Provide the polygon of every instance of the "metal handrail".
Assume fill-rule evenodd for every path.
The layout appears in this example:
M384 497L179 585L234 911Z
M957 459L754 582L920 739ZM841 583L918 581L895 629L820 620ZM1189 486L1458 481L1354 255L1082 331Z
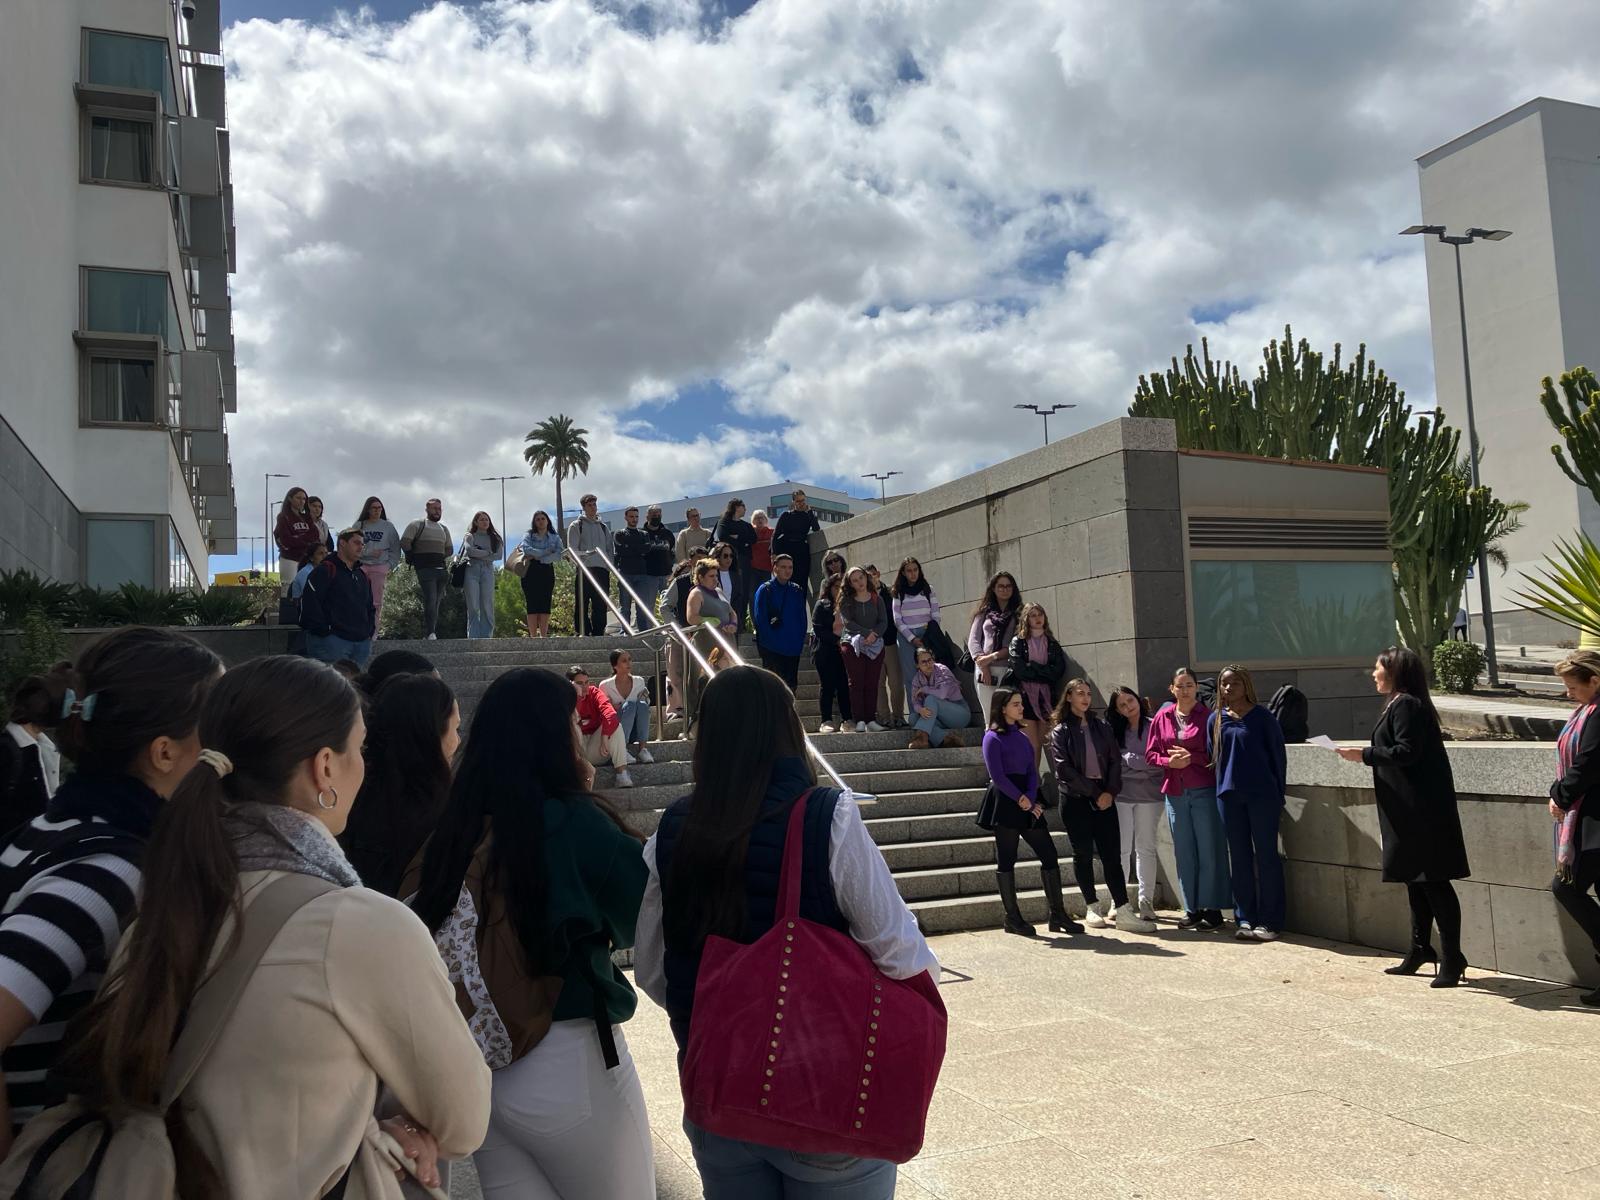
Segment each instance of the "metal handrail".
M657 626L642 630L635 630L612 601L607 588L602 587L587 566L570 546L563 546L563 553L598 592L607 608L615 615L621 627L628 636L642 638L649 634L662 632L666 627ZM658 741L665 738L666 707L663 696L663 703L653 706L656 710L656 730ZM575 626L583 621L582 582L576 580L575 593ZM651 646L654 663L654 677L658 680L663 678L660 646ZM602 551L595 551L606 561L608 566L612 564ZM618 572L618 581L627 586ZM575 634L581 635L581 631L575 628Z

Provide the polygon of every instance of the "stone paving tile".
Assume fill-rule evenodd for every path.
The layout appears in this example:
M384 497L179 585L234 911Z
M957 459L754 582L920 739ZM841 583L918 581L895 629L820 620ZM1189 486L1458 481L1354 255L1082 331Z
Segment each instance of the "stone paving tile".
M1312 1172L1258 1140L1247 1139L1119 1166L1118 1175L1140 1189L1140 1195L1168 1200L1239 1200L1243 1197L1270 1197L1274 1200L1342 1200L1346 1197L1370 1197L1383 1194L1354 1181L1328 1179L1328 1175Z
M1418 1125L1479 1146L1530 1159L1560 1147L1562 1161L1574 1169L1600 1164L1600 1113L1563 1104L1559 1096L1546 1098L1536 1104L1509 1102L1504 1098L1463 1100L1409 1111L1405 1118ZM1594 1077L1591 1073L1583 1084L1574 1079L1573 1084L1585 1090L1593 1088Z
M1141 1194L1133 1184L1105 1171L1055 1141L1045 1138L1035 1138L1000 1147L917 1159L901 1170L934 1196L954 1200L1013 1200L1017 1198L1095 1197L1099 1200L1133 1200Z

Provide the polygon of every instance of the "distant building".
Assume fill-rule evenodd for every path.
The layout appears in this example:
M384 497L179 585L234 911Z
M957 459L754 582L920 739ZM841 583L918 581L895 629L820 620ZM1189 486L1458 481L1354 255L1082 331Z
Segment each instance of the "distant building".
M711 529L731 499L740 498L746 503L746 520L759 508L774 520L790 506L792 492L798 489L805 491L809 506L824 525L842 522L854 516L880 507L880 502L869 498L853 497L834 489L789 481L781 481L717 494L672 500L643 501L639 503L641 524L649 504L661 504L663 522L675 531L687 526L686 511L691 507L699 510L703 527ZM616 528L622 525L624 508L615 508L600 512L601 518Z
M1600 539L1600 510L1587 489L1570 481L1553 462L1549 447L1559 439L1538 405L1540 380L1580 365L1600 367L1600 108L1538 97L1419 158L1422 223L1445 225L1452 234L1473 227L1511 230L1512 238L1463 247L1460 255L1482 480L1502 499L1529 502L1521 530L1504 541L1511 568L1505 575L1491 566L1490 581L1501 642L1551 636L1556 627L1542 617L1519 611L1511 594L1521 586L1520 573L1538 566L1557 540L1581 530ZM1429 237L1426 258L1438 404L1467 441L1458 296L1452 248ZM1478 589L1472 585L1473 615L1477 616Z
M110 587L129 582L160 588L193 586L208 578L208 555L236 553L236 507L225 415L237 410L229 275L236 266L218 0L55 0L8 6L0 42L0 142L10 166L0 177L0 498L10 517L0 528L0 569L24 568L58 580Z

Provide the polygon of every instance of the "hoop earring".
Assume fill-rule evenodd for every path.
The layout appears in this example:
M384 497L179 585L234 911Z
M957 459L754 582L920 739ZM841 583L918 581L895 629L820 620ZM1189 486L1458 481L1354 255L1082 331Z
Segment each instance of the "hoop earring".
M330 784L328 791L332 797L332 801L324 804L324 796L323 792L319 790L316 800L318 807L324 810L331 810L337 807L338 801L338 794L335 788Z

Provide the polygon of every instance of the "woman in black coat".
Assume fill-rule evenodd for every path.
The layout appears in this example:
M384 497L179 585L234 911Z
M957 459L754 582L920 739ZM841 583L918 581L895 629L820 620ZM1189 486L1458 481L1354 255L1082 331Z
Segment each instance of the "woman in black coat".
M771 548L772 555L789 554L794 564L792 579L807 589L810 597L815 600L820 594L820 581L812 581L811 569L810 535L820 529L819 517L809 506L805 492L797 488L792 494L790 507L780 514L775 522Z
M1007 660L1009 671L1007 686L1019 691L1024 699L1023 729L1038 752L1042 750L1045 737L1054 719L1053 715L1061 685L1067 674L1067 656L1051 630L1045 609L1037 603L1028 603L1022 607L1016 635L1010 639Z
M1468 965L1460 947L1461 907L1451 881L1470 874L1451 770L1438 717L1428 693L1426 670L1420 656L1408 649L1392 646L1379 656L1372 672L1377 691L1390 697L1367 748L1340 748L1341 757L1373 767L1381 837L1382 880L1406 884L1412 919L1412 942L1408 955L1385 973L1414 975L1424 963L1436 963L1433 987L1456 987ZM1438 923L1443 959L1433 949L1430 930Z
M1592 941L1600 958L1600 906L1592 892L1600 881L1600 714L1600 655L1592 651L1576 651L1555 667L1576 707L1558 742L1558 777L1550 789L1550 812L1557 824L1557 869L1551 892ZM1600 988L1580 996L1581 1003L1600 1008Z

